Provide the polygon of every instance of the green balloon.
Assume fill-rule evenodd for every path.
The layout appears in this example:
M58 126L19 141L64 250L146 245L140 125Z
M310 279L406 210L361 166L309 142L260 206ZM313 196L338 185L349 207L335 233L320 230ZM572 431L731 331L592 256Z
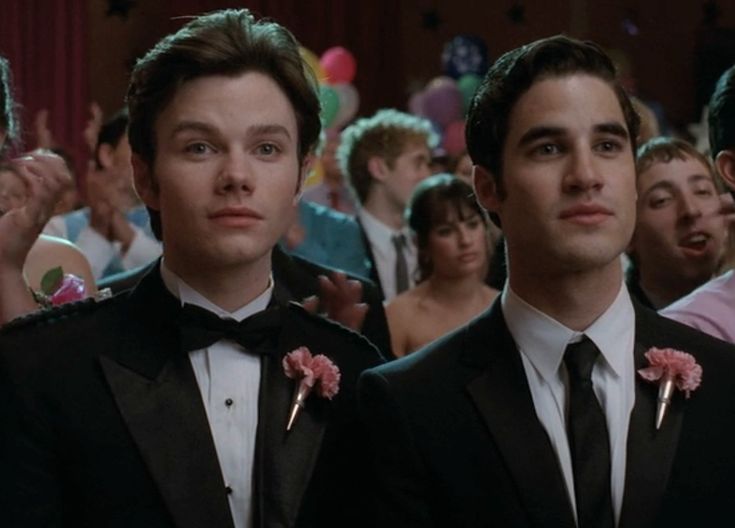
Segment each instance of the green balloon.
M481 78L475 74L465 74L458 79L457 84L462 96L464 112L466 113L469 107L471 100L479 86L481 82Z
M336 91L331 86L325 85L320 85L320 95L321 111L320 116L324 128L329 128L332 124L339 111L339 97Z

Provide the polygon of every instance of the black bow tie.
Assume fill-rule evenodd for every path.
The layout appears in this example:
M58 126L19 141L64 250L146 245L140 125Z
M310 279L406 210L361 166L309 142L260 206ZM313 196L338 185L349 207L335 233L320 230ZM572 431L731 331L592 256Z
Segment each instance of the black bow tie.
M279 306L274 306L253 315L239 322L232 319L223 319L211 312L195 305L185 304L181 309L179 320L180 333L182 350L186 353L205 348L222 339L228 339L236 342L242 346L249 352L268 356L273 347L261 347L268 341L277 337L281 324L281 312Z

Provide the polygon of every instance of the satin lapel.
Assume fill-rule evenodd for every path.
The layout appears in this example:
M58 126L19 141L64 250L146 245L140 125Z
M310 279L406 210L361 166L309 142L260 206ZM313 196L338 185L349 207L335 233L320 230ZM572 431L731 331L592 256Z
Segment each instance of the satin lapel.
M682 424L684 406L681 394L675 393L671 406L659 430L655 430L655 419L658 389L657 385L643 380L636 373L635 404L631 416L628 435L625 490L619 526L623 528L643 527L652 526L668 482ZM647 365L644 355L647 349L656 344L655 327L655 320L636 305L636 344L634 350L636 372Z
M498 301L487 315L475 321L468 331L467 348L464 359L482 369L481 373L469 383L468 390L483 419L515 482L525 509L533 526L575 527L575 522L559 463L546 432L537 417L520 356L515 344L506 327Z
M307 346L315 355L320 348L303 328L302 323L287 308L284 312L284 324L278 340L278 349L275 355L264 358L262 362L258 434L258 464L256 472L256 488L258 496L258 526L271 528L295 526L303 498L317 460L329 413L329 402L314 396L310 396L291 430L286 433L286 426L291 406L295 382L285 376L282 365L282 356L300 346Z
M188 356L178 353L178 335L170 320L171 312L170 296L163 290L157 266L153 277L149 274L131 295L129 317L119 351L100 357L101 367L122 416L177 526L181 528L192 528L204 526L233 527L231 516L219 465L205 410Z

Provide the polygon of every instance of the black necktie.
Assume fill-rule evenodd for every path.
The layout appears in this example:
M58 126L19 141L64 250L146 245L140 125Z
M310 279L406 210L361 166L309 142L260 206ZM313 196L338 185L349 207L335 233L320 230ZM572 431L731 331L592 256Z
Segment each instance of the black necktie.
M228 339L238 343L250 352L264 355L269 353L268 348L260 346L270 339L277 337L281 324L281 313L278 305L259 312L239 322L232 319L222 319L212 312L194 305L186 304L180 309L179 322L182 351L188 352L205 348L222 339Z
M614 523L610 485L610 453L608 432L604 413L594 392L591 377L593 366L600 352L593 342L585 336L581 342L568 344L563 358L569 374L569 396L567 430L573 469L578 521L578 528L613 527Z
M392 236L392 241L396 254L395 276L396 284L396 294L399 294L408 289L409 285L408 267L404 252L404 248L406 245L406 241L405 236L401 233Z

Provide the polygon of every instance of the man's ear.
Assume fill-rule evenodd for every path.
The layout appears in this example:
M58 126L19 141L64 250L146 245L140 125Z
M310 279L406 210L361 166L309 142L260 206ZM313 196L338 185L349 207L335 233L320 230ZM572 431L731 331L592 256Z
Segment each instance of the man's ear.
M731 150L722 150L717 155L715 159L715 164L719 174L731 191L735 191L735 151Z
M312 170L316 161L316 157L312 152L311 154L306 155L301 163L299 170L298 180L293 202L295 206L300 199L304 189L304 185Z
M485 208L488 212L497 213L501 203L501 198L496 180L491 172L479 165L474 164L472 174L476 197L481 206Z
M385 181L388 174L388 167L386 161L382 158L378 156L373 156L368 160L367 167L372 177L379 181Z
M160 210L160 203L158 187L153 177L153 172L148 163L144 161L136 154L132 154L131 159L133 170L134 184L136 192L144 204L148 207L154 210Z

